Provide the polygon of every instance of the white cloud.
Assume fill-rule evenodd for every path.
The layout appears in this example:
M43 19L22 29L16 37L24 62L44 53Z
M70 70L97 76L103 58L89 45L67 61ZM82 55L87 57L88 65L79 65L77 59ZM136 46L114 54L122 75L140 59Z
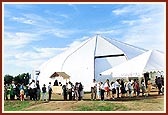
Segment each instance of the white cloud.
M70 17L66 14L60 14L60 16L68 19Z
M143 15L148 14L153 14L153 15L158 13L159 12L163 11L163 4L142 4L144 5L140 4L133 4L131 5L127 5L124 7L118 8L114 10L112 10L112 14L113 13L116 15L127 15L127 16L131 15L138 16L140 13L140 15L145 14Z
M21 17L13 17L12 19L20 23L31 24L31 25L35 22L32 20Z
M127 24L131 26L136 25L147 23L150 23L152 20L152 18L148 17L140 17L140 19L130 20L124 20L123 19L122 24Z
M111 11L116 15L121 15L129 12L129 9L127 7L123 7L125 8L118 9Z
M29 14L22 14L24 17L28 19L33 21L33 23L34 21L37 26L42 26L40 25L51 23L48 19L47 17L43 17L39 15L31 13Z
M15 17L17 16L12 16L8 17L11 18L11 19L18 22L19 23L29 24L33 25L37 27L41 27L39 28L49 26L53 26L53 22L55 24L63 24L63 21L62 20L60 21L57 20L49 17L44 17L36 14L30 13L28 14L20 14L22 15ZM63 16L62 17L64 16L65 19L65 17L67 18L69 17L65 15L61 15Z
M80 43L81 45L81 41L73 41L72 43L67 46L69 47L72 48L70 47L75 47L79 45Z
M78 39L75 41L74 41L68 45L66 46L68 47L62 48L42 48L34 47L30 47L31 50L26 51L22 50L14 49L5 50L4 55L4 59L5 65L13 65L14 67L19 69L20 68L25 68L25 72L26 70L30 72L32 70L30 69L35 69L37 68L46 61L50 58L51 58L61 53L70 48L78 45L85 39L87 38L85 37L81 37L83 38ZM7 66L5 69L7 69L4 71L12 71L14 70L8 70ZM11 72L6 72L9 73ZM14 73L16 72L12 72Z
M69 15L71 14L67 14L56 12L54 12L50 10L45 10L44 13L46 13L48 15L53 17L53 16L57 19L61 17L68 19L71 17Z
M24 68L24 71L31 72L31 70L38 68L40 65L50 58L51 58L61 53L67 49L68 48L39 48L35 47L31 48L31 47L29 48L33 50L29 50L28 51L13 49L5 50L4 55L4 60L5 66L10 65L12 65L13 68L20 70L22 68ZM8 73L12 72L14 73L16 72L11 69L11 70L7 67L5 67L5 72Z
M127 24L132 26L133 25L136 23L136 20L126 20L122 21L123 24Z
M33 41L35 41L40 40L36 38L37 35L36 34L21 32L12 33L10 32L5 32L4 35L4 43L5 47L19 48L23 47L28 44L32 42Z
M95 34L114 34L115 32L115 30L108 30L106 31L98 31L92 32Z
M161 5L152 5L154 4L148 5L141 5L135 4L137 5L130 5L114 10L116 14L117 15L126 14L121 16L126 16L131 18L122 18L125 20L121 20L121 24L125 24L123 29L123 25L120 26L117 30L121 32L119 36L123 41L124 42L141 47L147 49L157 49L163 51L164 51L164 41L165 43L164 30L164 7ZM129 26L126 25L128 24Z
M164 51L164 44L165 40L164 33L165 35L164 30L162 22L158 22L146 23L141 22L141 23L138 24L140 25L135 25L131 27L127 30L123 31L123 34L124 42L141 47L147 49L157 49L163 51Z
M84 36L75 40L71 43L67 45L67 49L73 48L78 46L79 45L84 41L90 38L89 36Z
M53 35L60 38L67 38L68 36L68 39L70 35L78 31L76 30L68 29L70 30L66 29L62 29L51 27L44 27L44 28L39 30L37 33L40 35L48 34Z
M95 31L90 32L90 33L95 35L98 34L105 36L109 36L107 35L114 36L120 34L120 30L116 29L107 28L103 30L102 29Z

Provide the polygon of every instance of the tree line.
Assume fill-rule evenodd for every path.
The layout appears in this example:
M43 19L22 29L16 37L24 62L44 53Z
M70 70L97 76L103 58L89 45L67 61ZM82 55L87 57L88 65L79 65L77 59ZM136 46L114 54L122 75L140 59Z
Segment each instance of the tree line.
M30 76L29 73L23 73L21 74L20 74L16 76L14 76L6 74L4 77L4 84L10 84L14 79L14 81L17 85L19 83L20 84L24 83L25 85L29 84L29 80Z

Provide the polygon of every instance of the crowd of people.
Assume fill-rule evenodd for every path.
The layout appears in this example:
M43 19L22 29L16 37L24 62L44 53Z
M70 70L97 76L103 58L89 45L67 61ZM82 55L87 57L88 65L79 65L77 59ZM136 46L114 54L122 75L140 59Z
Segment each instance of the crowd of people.
M63 85L63 94L64 100L69 100L67 99L72 100L82 100L84 95L83 86L81 82L77 82L74 84L69 81L69 82L65 84L67 85ZM69 95L69 99L68 97Z
M45 84L44 83L42 87L40 87L38 79L35 83L35 80L33 80L27 85L17 83L19 84L15 84L13 80L11 84L5 84L4 87L4 99L6 100L11 99L9 100L13 100L17 99L22 101L26 99L27 100L31 100L38 101L40 100L45 101L49 101L51 100L52 92L52 88L51 83L50 81L47 88ZM62 85L60 81L59 84L56 79L53 86L60 86L62 87L62 91L63 99L66 100L82 100L84 93L83 88L83 84L82 86L81 82L76 82L74 86L70 81L64 85ZM9 95L11 96L8 96Z
M41 94L42 92L42 99L44 102L44 99L47 100L47 96L46 94L48 90L49 98L50 101L51 97L51 93L52 91L51 84L49 81L48 89L49 90L45 89L46 90L45 92L43 87L41 92L41 90L40 87L38 79L35 83L35 80L33 80L27 85L26 86L23 82L22 84L17 83L17 85L13 80L12 83L8 85L9 84L5 84L4 87L4 99L6 100L10 99L11 100L15 100L15 99L23 101L26 99L29 100L27 99L32 100L40 100L41 98Z
M93 82L91 86L91 100L95 100L97 99L104 100L104 98L105 94L107 98L113 98L111 99L126 97L131 97L140 96L140 93L142 93L142 96L149 96L151 92L152 86L152 82L151 84L150 77L146 82L146 84L144 79L140 79L142 80L140 81L137 79L132 80L130 79L128 80L118 79L114 82L109 82L108 78L105 83L101 82L96 82L95 78L94 80L93 78ZM162 94L160 93L164 94L164 80L162 76L160 77L156 77L155 82L158 89L158 95Z
M128 97L139 96L141 92L143 97L144 96L149 96L152 88L152 84L149 78L146 82L143 78L140 82L138 79L131 80L131 79L128 80L118 79L114 82L112 81L111 83L108 79L104 82L106 83L100 82L96 82L95 78L94 80L93 78L93 82L91 85L91 100L97 100L95 99L104 100L106 95L107 98L111 98L113 99L121 97ZM35 83L35 80L32 80L28 85L20 84L16 84L13 80L11 84L5 84L4 87L4 100L8 100L10 96L10 100L13 100L18 99L22 101L26 99L33 100L51 101L52 92L52 88L51 83L50 81L47 87L44 83L42 87L40 87L38 79ZM60 81L59 84L56 79L53 86L60 86L62 87L62 91L63 99L66 100L82 100L84 96L84 87L81 82L77 82L74 84L70 81L68 82L64 85L62 85ZM158 88L158 95L163 94L164 94L164 80L162 76L157 78L157 75L155 80L156 88Z

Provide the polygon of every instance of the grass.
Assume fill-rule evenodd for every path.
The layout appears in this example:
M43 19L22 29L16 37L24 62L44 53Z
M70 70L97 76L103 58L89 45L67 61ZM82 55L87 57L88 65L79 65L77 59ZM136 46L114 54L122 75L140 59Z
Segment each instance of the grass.
M83 105L79 106L73 110L78 111L117 111L115 110L126 111L130 109L128 108L127 107L120 104L121 105L110 102L94 102L90 105Z
M21 102L20 100L17 100L13 101L5 101L4 104L4 111L24 111L25 109L25 108L35 105L42 103L39 101L23 101Z

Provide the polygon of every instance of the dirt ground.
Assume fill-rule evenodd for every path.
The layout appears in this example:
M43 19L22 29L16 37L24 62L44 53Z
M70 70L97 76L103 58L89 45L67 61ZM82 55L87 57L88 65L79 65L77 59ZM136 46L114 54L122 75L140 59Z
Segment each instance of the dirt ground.
M125 98L121 98L113 100L112 100L109 98L105 97L105 101L101 103L104 105L108 103L115 104L119 104L125 106L131 110L129 111L164 111L164 95L157 95L157 92L151 92L151 96L146 97L138 96L140 97ZM92 104L96 101L91 101L90 98L90 94L86 94L83 96L85 96L83 100L81 101L63 101L63 99L62 95L54 94L52 96L52 100L48 102L44 102L40 104L34 105L31 106L31 107L24 109L27 111L62 111L72 111L79 106L84 105L94 105ZM96 100L97 102L101 102L100 100Z

